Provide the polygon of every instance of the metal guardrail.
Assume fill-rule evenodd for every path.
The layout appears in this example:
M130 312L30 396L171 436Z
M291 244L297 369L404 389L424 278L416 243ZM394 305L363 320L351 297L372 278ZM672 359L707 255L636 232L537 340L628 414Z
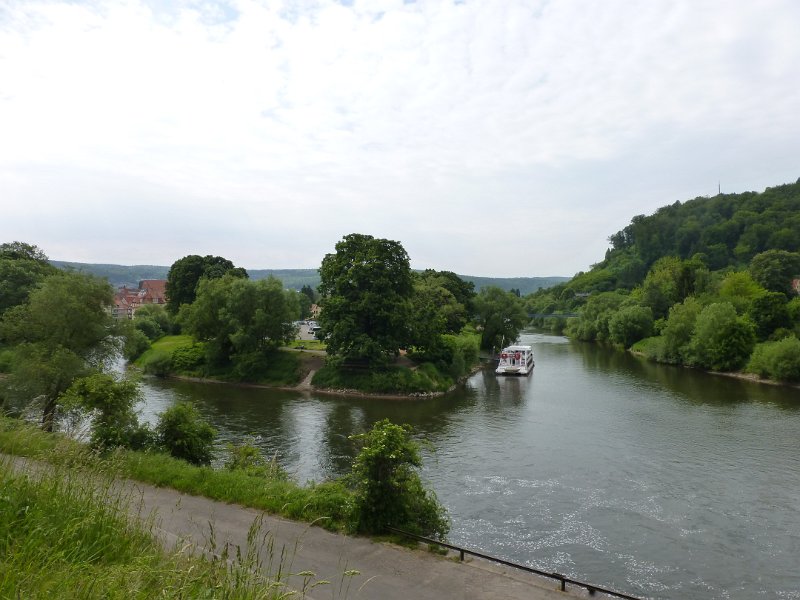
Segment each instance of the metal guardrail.
M616 598L628 600L642 600L637 597L573 579L558 573L550 573L499 558L488 555L472 550L421 536L392 527L387 527L389 531L430 544L433 544L459 552L460 559L463 563L466 554L535 574L560 581L560 591L566 591L566 584L583 587L593 596L597 591Z

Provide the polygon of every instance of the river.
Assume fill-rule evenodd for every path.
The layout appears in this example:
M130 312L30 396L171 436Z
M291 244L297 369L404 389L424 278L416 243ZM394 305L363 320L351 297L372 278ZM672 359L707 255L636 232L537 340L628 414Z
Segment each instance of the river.
M450 512L452 542L543 569L646 598L800 599L800 389L772 386L651 363L627 354L543 334L524 334L520 342L533 344L537 367L529 378L497 378L490 369L471 376L463 389L444 398L406 401L345 398L169 380L146 379L143 415L152 422L156 413L180 399L191 399L220 432L221 444L253 434L264 451L277 459L300 481L321 480L347 472L354 450L348 437L384 418L413 425L420 439L428 440L423 476Z

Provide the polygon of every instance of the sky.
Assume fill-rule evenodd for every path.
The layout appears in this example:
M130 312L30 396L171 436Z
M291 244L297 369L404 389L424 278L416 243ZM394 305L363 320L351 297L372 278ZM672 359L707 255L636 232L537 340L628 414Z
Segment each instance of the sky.
M168 265L188 254L221 255L248 269L315 268L343 236L356 232L401 241L415 269L431 268L478 276L570 276L603 259L608 237L626 226L633 216L694 197L762 189L798 180L800 169L800 3L796 0L369 0L85 0L1 0L0 5L0 242L23 241L40 246L51 259L83 262Z

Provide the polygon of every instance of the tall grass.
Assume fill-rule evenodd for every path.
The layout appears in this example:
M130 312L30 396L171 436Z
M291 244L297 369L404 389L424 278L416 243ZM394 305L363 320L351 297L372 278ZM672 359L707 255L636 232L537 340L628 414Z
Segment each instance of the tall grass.
M166 552L151 534L152 523L143 522L131 516L127 499L113 484L113 474L102 468L87 472L55 467L44 470L41 477L15 475L7 463L0 465L0 598L118 598L122 599L181 598L275 599L299 596L318 583L310 573L301 574L301 590L296 594L287 588L289 573L283 552L277 558L270 537L261 534L260 522L255 522L249 532L247 549L223 550L220 556L191 554L185 547Z
M259 509L295 520L314 523L332 531L352 531L355 526L353 494L340 482L311 483L302 486L281 476L267 477L251 474L242 470L217 469L195 466L162 453L119 450L109 459L103 459L78 442L56 434L49 434L19 420L0 416L0 452L36 458L52 463L73 466L92 465L99 461L108 470L112 465L117 475L163 487L168 487L187 493Z

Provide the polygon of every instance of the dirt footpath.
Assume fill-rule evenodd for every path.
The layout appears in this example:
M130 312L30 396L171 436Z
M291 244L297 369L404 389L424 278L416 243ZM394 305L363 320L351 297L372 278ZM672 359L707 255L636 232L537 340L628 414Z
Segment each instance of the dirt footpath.
M476 559L462 563L452 558L376 542L363 538L331 533L320 528L275 517L256 510L187 495L168 489L127 481L122 485L131 495L131 511L138 516L154 515L154 531L170 550L191 542L198 550L220 554L227 543L231 546L229 556L236 556L235 545L244 551L248 546L248 535L254 523L260 522L260 534L267 542L256 546L272 546L271 554L264 549L263 562L268 569L271 561L275 566L283 555L282 571L292 573L312 572L315 580L327 580L332 584L318 586L308 591L304 597L314 600L332 599L419 600L483 600L488 599L519 600L547 600L589 596L581 589L566 594L557 590L557 582ZM30 470L38 465L22 459L6 457L17 470ZM302 590L304 575L294 575L289 580L290 588ZM354 570L359 573L347 576L343 573Z

